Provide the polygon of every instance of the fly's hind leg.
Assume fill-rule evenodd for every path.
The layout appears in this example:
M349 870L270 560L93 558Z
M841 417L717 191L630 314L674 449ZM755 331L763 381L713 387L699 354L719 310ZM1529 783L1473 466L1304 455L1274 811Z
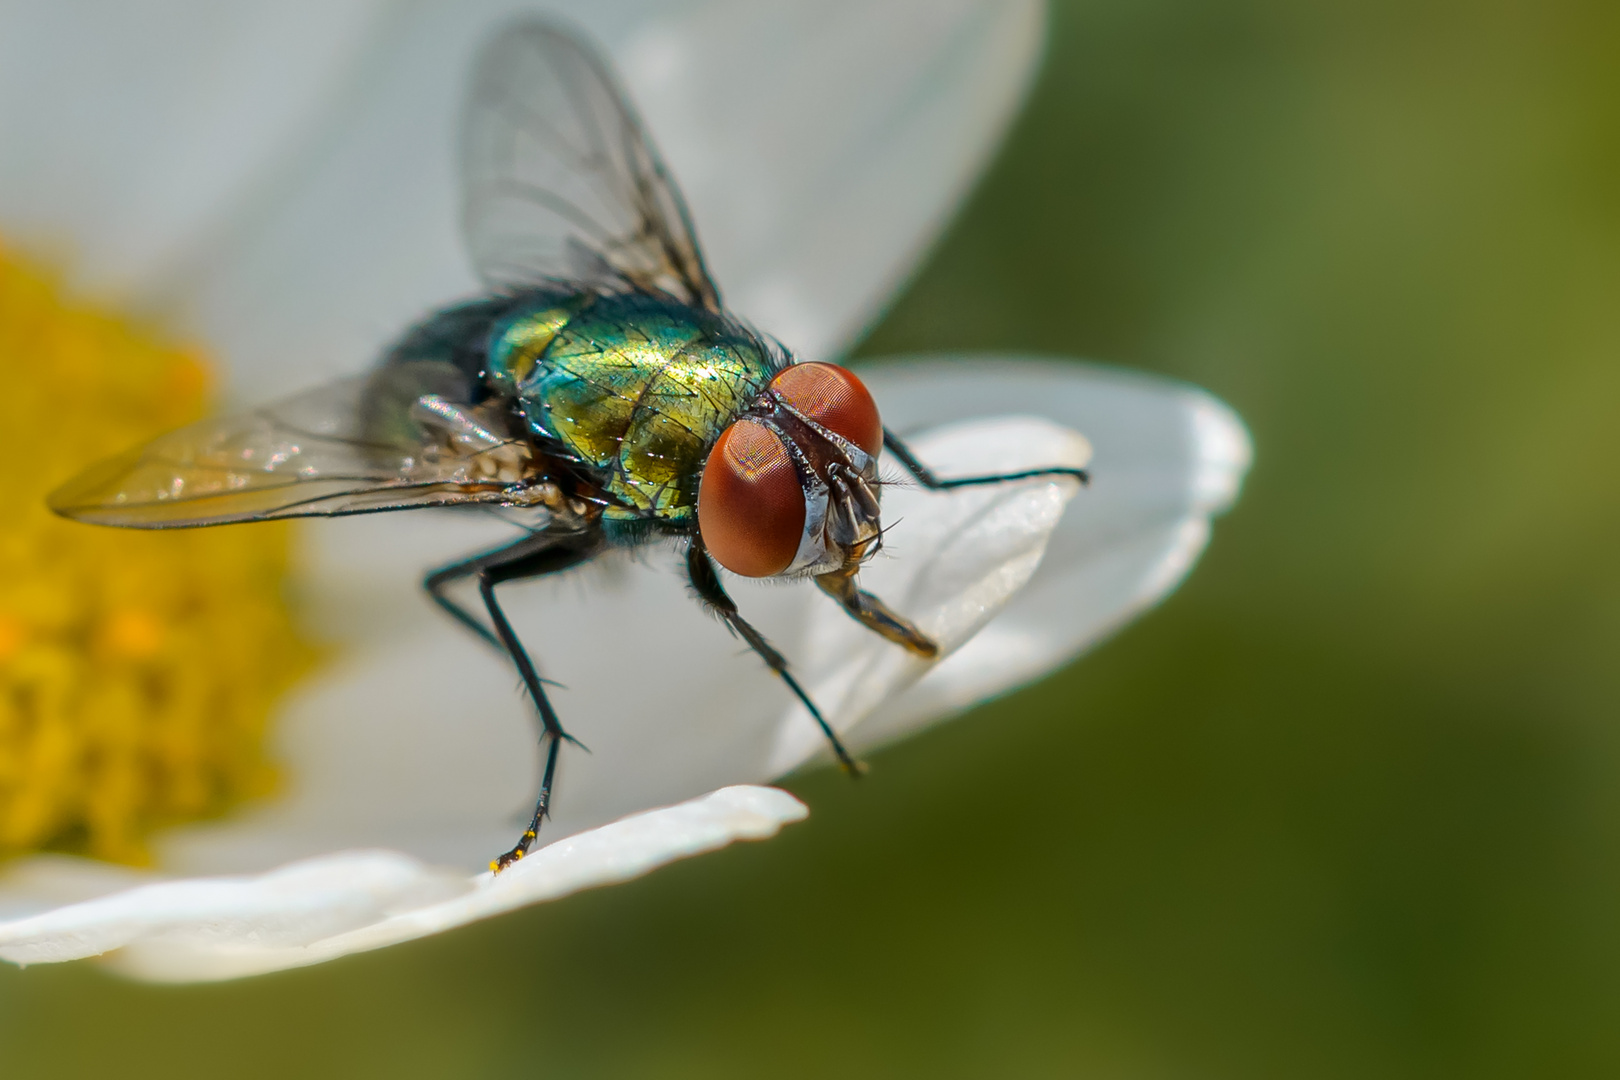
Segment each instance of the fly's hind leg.
M780 677L807 710L824 735L841 767L852 776L865 773L865 765L853 758L813 701L790 672L786 659L766 640L762 634L741 616L735 603L725 591L712 562L698 536L692 535L687 551L687 570L689 582L700 601L725 621L730 629L744 640L774 674Z
M438 607L485 643L504 653L506 649L490 628L444 591L457 581L476 576L490 557L513 551L514 545L454 563L428 573L421 586Z
M548 816L559 751L563 741L577 742L564 730L532 661L497 600L494 588L504 582L528 579L565 570L588 560L594 552L594 546L574 544L538 535L452 565L428 575L423 585L435 602L482 639L501 648L511 658L537 710L541 725L541 741L546 751L542 778L531 821L515 846L490 864L497 873L525 856L535 840L542 821ZM476 578L480 595L490 620L488 628L443 592L450 583L469 577Z
M1050 467L1005 473L953 478L939 478L911 452L904 442L889 429L884 428L884 446L921 485L931 490L947 490L962 487L986 485L1047 476L1068 476L1076 479L1083 485L1089 484L1089 475L1086 470L1073 467Z

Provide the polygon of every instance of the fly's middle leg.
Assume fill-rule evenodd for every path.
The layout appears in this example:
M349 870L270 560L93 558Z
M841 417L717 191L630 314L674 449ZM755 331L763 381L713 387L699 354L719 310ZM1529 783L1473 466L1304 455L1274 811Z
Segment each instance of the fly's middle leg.
M840 603L847 613L867 628L924 659L933 659L939 654L937 645L874 595L859 588L855 580L856 565L817 576L815 581L821 589ZM922 462L892 430L885 428L883 434L884 447L926 489L940 491L964 487L989 485L1043 477L1068 476L1084 485L1089 483L1089 475L1084 469L1068 466L1057 466L963 477L941 478Z
M538 713L545 756L540 788L529 824L513 848L492 862L491 869L499 872L527 855L543 821L549 814L559 753L563 741L577 742L564 730L529 654L509 622L496 596L496 586L504 582L533 578L571 568L591 558L595 548L537 542L541 537L529 537L509 546L452 565L429 575L423 585L436 602L485 641L496 644L511 658ZM474 577L491 625L485 626L443 592L450 583L466 577Z
M931 490L948 490L961 487L987 485L1048 476L1066 476L1076 479L1083 485L1090 484L1087 470L1073 467L1057 466L1003 473L951 478L940 478L917 458L901 439L885 427L884 432L884 446L922 486Z

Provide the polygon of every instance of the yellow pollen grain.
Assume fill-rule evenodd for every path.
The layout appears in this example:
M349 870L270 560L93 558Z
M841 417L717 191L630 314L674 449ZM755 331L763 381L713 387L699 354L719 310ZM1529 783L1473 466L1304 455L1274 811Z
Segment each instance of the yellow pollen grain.
M289 534L284 524L148 533L102 528L60 520L44 509L45 493L87 464L203 414L210 372L198 352L170 347L143 326L64 299L56 279L0 248L0 429L7 437L0 477L0 856L50 848L138 864L146 859L145 837L156 827L207 817L273 789L276 776L262 754L266 721L275 698L312 662L313 652L296 634L282 598Z

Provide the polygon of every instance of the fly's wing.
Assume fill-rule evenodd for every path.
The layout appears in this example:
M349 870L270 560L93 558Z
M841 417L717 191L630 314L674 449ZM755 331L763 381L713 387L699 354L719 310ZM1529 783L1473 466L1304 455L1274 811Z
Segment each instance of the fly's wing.
M658 289L695 306L719 311L719 294L705 267L685 202L604 58L571 31L547 20L527 19L507 25L479 56L462 124L463 229L471 257L484 282L501 289L550 281L585 282L607 290Z
M521 443L486 439L470 446L441 430L412 421L406 410L378 419L377 402L388 398L389 387L378 383L410 374L386 368L375 375L339 381L250 412L205 420L162 436L144 446L94 465L49 495L50 508L64 516L91 523L138 528L175 528L305 516L329 516L431 506L522 501L516 470L528 453Z

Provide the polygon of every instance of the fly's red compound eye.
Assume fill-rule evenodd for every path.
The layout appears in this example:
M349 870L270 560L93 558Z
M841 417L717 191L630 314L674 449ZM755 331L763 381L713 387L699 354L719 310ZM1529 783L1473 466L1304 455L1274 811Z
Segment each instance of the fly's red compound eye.
M706 462L699 492L698 509L699 528L705 547L722 566L744 577L768 577L787 569L798 552L805 521L805 496L791 457L775 430L745 418L728 427L716 442Z
M808 362L789 366L774 378L771 386L788 405L872 455L876 455L882 446L883 430L877 407L868 390L853 372L830 363Z

